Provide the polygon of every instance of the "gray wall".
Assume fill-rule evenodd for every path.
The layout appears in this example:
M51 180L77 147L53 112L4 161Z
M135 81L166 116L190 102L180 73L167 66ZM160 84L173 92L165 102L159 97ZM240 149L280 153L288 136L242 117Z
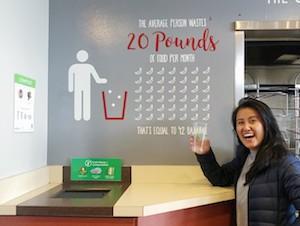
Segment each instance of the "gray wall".
M286 4L268 4L267 0L242 1L238 0L221 1L213 0L202 1L192 0L183 1L175 0L132 1L128 0L120 1L114 0L106 1L84 0L50 0L49 104L48 164L68 164L71 157L118 157L124 159L124 164L195 164L195 158L188 149L188 133L178 134L178 127L187 129L193 125L193 114L198 113L198 122L208 122L208 133L217 156L221 162L228 160L233 154L233 141L230 117L234 104L234 50L235 46L233 22L237 20L266 20L299 19L300 2L290 1ZM76 54L82 48L89 53L88 63L94 66L100 75L108 79L108 84L97 84L92 79L91 100L91 119L76 121L74 117L74 106L73 93L68 93L68 68L77 62ZM164 31L168 36L184 38L192 36L199 38L207 27L212 38L218 41L215 51L180 49L173 46L155 51L153 32ZM138 24L139 19L143 19L147 22L151 19L166 19L168 23L173 18L178 19L205 18L206 27L196 27L141 28ZM108 106L110 112L116 115L120 112L121 100L116 97L128 90L125 120L105 120L103 113L104 109L101 94L104 90L108 103L116 103L116 107ZM181 62L149 62L150 54L192 54L196 61L187 63ZM138 34L145 33L149 39L149 45L146 49L127 50L131 33ZM156 126L167 128L170 135L138 135L137 127L149 127L153 130ZM192 101L195 93L190 92L196 87L192 82L196 77L190 72L199 67L198 100L199 109L196 113L191 110L196 105ZM181 92L185 84L178 83L185 77L178 73L187 67L187 93ZM157 82L165 76L165 93L159 94L161 87ZM202 82L208 76L201 73L210 66L210 80L208 84ZM176 110L169 112L173 105L167 101L176 95ZM208 103L200 100L205 98L207 85L211 86L209 93L210 99ZM169 92L174 86L167 83L176 77L175 94ZM155 70L151 76L146 74L152 66ZM174 66L177 70L174 75L168 74ZM177 128L177 135L170 134L172 128ZM157 73L164 67L166 71L162 76ZM143 70L141 75L135 74L139 67ZM184 102L179 101L186 94L188 99ZM175 120L169 120L173 113L177 114ZM143 89L141 93L135 93L141 85ZM208 121L203 120L208 112L210 116ZM163 102L158 102L162 95L166 98ZM179 119L186 113L188 117L183 120ZM153 120L146 120L152 112ZM162 120L158 120L162 113L166 117ZM147 84L152 75L153 84ZM187 103L187 109L182 111L183 105ZM135 84L142 77L142 84ZM153 92L149 93L150 86L153 85ZM159 112L163 103L166 108ZM205 111L206 104L209 104L209 110ZM136 110L142 103L142 110ZM142 102L136 102L141 96ZM142 120L135 120L140 117L142 113Z
M0 154L1 156L0 179L6 177L25 172L47 165L47 142L48 86L48 34L49 12L49 4L48 0L29 0L25 1L19 0L0 0L0 25L1 29L0 42L0 85L1 83L0 96L1 109L0 114L0 129L1 145ZM31 133L14 133L14 76L15 72L36 79L35 116L35 131Z

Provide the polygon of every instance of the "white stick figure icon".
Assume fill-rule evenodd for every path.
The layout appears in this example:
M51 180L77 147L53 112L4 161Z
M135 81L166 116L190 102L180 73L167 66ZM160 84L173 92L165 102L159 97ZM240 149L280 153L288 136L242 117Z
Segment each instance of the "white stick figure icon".
M92 64L85 63L88 59L88 52L84 50L77 51L76 59L80 62L70 66L68 73L68 92L74 92L74 116L75 120L82 120L82 112L83 114L83 120L90 120L91 110L91 75L98 84L103 84L107 83L107 78L100 78L96 70Z

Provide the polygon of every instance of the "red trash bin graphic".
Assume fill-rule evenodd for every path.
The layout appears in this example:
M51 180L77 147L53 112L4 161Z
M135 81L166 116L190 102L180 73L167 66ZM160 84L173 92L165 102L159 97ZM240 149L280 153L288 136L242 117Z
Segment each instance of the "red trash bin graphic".
M126 107L127 99L127 93L129 92L125 91L124 93L123 98L122 110L121 115L117 117L115 116L110 116L108 113L107 107L106 96L104 91L102 91L102 99L103 103L104 113L105 120L124 120L125 118Z

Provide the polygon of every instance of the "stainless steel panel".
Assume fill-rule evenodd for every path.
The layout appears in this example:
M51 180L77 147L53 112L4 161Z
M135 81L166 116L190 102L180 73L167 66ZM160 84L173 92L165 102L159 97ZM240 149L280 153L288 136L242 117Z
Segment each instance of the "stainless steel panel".
M244 60L245 51L244 32L240 31L236 31L235 34L235 80L234 78L235 86L234 84L235 90L235 105L237 106L239 101L244 95L244 72L245 58Z
M237 31L256 30L293 30L300 29L300 20L283 20L281 21L236 21L235 24L235 30Z
M245 31L245 40L248 41L300 41L300 20L287 20L283 21L235 21L235 31Z

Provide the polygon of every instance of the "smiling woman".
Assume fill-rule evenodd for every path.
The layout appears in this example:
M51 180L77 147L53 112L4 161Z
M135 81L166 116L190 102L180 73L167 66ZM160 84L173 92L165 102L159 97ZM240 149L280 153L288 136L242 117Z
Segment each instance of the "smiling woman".
M261 118L257 112L251 108L243 108L237 113L236 124L236 128L237 134L240 140L243 144L246 147L251 150L257 151L257 150L260 146L263 140L264 136L264 126L263 126Z
M214 155L211 149L209 140L197 141L195 142L193 137L190 138L190 142L191 150L195 153L198 160L205 175L213 185L222 186L228 186L234 184L236 191L236 216L237 226L256 226L264 224L273 225L300 225L299 215L300 203L300 162L294 153L290 153L287 148L278 126L277 122L270 109L266 104L258 100L250 98L243 98L239 103L238 107L232 112L232 124L237 135L238 141L236 157L231 161L221 166L217 163Z

